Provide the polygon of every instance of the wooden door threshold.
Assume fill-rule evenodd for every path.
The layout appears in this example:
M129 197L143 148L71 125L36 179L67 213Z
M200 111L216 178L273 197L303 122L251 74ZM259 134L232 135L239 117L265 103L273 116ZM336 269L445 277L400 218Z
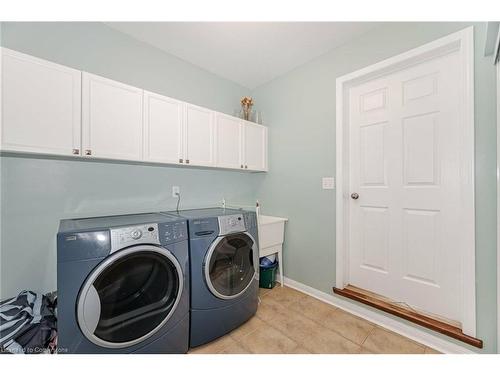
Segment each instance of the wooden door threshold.
M440 333L478 348L483 348L483 341L477 338L464 334L460 328L429 316L415 311L411 309L400 306L377 297L370 293L365 293L357 287L355 291L348 286L343 289L333 288L334 293L342 296L362 303L377 309L393 315L429 329Z

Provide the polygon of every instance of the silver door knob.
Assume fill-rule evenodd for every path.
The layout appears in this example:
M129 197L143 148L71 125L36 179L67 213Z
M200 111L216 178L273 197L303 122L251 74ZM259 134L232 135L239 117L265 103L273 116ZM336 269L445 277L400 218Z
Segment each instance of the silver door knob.
M357 200L359 198L359 194L357 193L352 193L351 196L352 199Z

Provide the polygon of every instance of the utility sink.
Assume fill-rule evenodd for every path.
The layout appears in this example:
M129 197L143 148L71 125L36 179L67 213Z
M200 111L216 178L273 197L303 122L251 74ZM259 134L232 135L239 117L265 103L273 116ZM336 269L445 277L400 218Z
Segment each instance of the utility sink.
M258 217L259 241L259 257L270 256L268 255L276 254L279 264L279 269L281 284L282 287L284 281L283 276L282 247L284 240L284 231L285 223L288 219L279 217L260 215Z
M289 219L278 217L262 215L259 215L258 222L259 220L259 234L260 256L265 256L270 254L262 254L267 251L269 248L281 245L284 241L284 229L285 223ZM271 253L271 254L277 252L275 251Z

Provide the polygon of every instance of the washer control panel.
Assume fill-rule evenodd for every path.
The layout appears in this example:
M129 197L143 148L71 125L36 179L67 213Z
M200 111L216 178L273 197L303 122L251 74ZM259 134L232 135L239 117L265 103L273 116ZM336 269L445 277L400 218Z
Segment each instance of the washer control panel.
M219 227L219 235L223 235L231 233L240 232L244 232L246 229L244 220L242 214L223 216L218 217Z
M162 243L169 243L187 239L188 235L187 234L187 226L186 221L182 221L178 222L168 223L160 225L161 239Z
M145 243L150 244L160 244L159 237L158 224L154 223L155 224L144 224L131 227L115 228L110 230L111 238L111 252L133 245L141 244Z

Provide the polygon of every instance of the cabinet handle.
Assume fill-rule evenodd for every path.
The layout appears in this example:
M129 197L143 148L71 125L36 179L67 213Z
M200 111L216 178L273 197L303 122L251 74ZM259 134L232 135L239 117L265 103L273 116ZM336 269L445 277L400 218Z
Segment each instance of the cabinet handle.
M183 163L183 159L181 157L179 160L179 163Z
M248 167L249 166L245 165L245 169L248 169Z
M79 155L80 151L79 149L73 149L72 152L73 155Z
M244 165L242 163L241 166L242 170L244 167Z
M189 159L186 159L186 164L189 164L190 163Z
M92 151L90 149L86 149L88 150L85 150L85 155L89 156L92 155Z

